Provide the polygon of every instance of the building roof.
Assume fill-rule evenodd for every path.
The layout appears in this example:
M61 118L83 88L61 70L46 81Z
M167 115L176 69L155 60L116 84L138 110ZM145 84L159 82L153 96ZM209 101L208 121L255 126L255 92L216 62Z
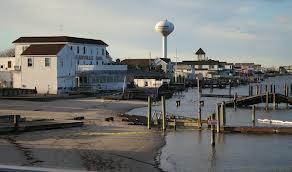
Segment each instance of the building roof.
M199 48L195 54L198 55L207 54L201 49L203 48Z
M14 41L12 42L15 43L49 43L60 42L64 43L67 42L76 43L89 44L93 44L109 46L106 43L101 40L89 39L85 38L81 38L65 36L41 36L39 37L21 37Z
M210 60L195 61L182 61L182 64L197 65L219 65L220 63L221 62L214 60L212 60L208 59Z
M161 60L167 63L171 62L171 59L167 58L160 58Z
M66 44L34 44L36 45L31 45L20 55L57 55L60 51L65 45Z
M143 65L143 66L147 65L147 66L155 60L153 59L125 59L121 61L121 63L133 66Z

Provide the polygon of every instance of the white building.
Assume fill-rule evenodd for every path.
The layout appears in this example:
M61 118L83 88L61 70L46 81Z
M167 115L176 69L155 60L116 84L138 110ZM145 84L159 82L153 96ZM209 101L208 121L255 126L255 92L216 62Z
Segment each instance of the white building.
M163 79L159 80L155 79L134 79L134 84L136 87L147 88L158 88L164 84L168 84L170 83L170 79Z
M183 64L179 63L177 63L174 67L174 76L175 82L180 82L182 80L188 80L190 81L195 79L195 70L194 66L190 65Z
M0 57L0 71L9 71L14 70L15 57Z
M94 71L100 71L104 69L115 71L118 67L109 64L110 60L106 52L107 44L101 40L89 39L64 36L54 36L50 37L21 37L13 42L15 45L15 65L14 67L15 71L13 77L13 88L19 88L36 89L38 93L58 94L67 92L81 85L80 76L82 76L83 72ZM126 66L123 70L128 70Z

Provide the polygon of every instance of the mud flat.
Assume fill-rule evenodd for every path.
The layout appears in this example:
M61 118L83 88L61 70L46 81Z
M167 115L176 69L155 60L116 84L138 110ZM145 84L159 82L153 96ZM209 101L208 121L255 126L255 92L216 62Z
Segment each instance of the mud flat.
M0 114L18 114L28 118L38 118L71 119L78 116L84 116L84 126L80 127L29 132L16 135L4 135L0 136L0 154L6 156L0 156L0 164L11 165L17 165L80 170L105 171L159 171L158 167L158 162L154 160L159 150L164 143L164 135L159 131L153 131L149 132L144 126L129 125L120 118L118 114L126 112L133 108L146 106L147 102L137 101L109 101L100 99L88 98L74 99L59 100L48 102L33 102L10 100L0 100ZM108 117L114 117L114 121L104 121Z

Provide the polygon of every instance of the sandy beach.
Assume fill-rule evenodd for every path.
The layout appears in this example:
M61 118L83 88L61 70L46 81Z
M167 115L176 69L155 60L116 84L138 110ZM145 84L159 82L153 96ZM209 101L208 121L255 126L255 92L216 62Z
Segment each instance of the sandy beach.
M159 131L153 131L149 132L144 126L133 126L121 121L116 115L126 112L134 108L146 106L148 102L136 101L122 101L106 100L91 98L82 98L78 99L63 99L46 102L23 101L11 100L0 100L0 115L9 114L18 114L28 118L42 118L65 119L71 119L78 116L84 116L85 118L83 127L30 132L24 133L17 135L0 135L0 164L9 165L14 165L44 167L66 169L71 169L97 171L161 171L158 167L158 163L155 159L159 150L164 143L164 135ZM114 117L114 122L108 122L103 119L107 117Z

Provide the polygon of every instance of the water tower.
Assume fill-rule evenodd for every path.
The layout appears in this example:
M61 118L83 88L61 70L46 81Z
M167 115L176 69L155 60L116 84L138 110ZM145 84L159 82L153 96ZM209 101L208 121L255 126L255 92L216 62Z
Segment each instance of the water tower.
M171 33L172 33L174 29L174 25L170 22L167 20L162 21L158 22L155 26L155 30L160 33L161 33L163 37L162 38L162 58L167 58L167 36Z

